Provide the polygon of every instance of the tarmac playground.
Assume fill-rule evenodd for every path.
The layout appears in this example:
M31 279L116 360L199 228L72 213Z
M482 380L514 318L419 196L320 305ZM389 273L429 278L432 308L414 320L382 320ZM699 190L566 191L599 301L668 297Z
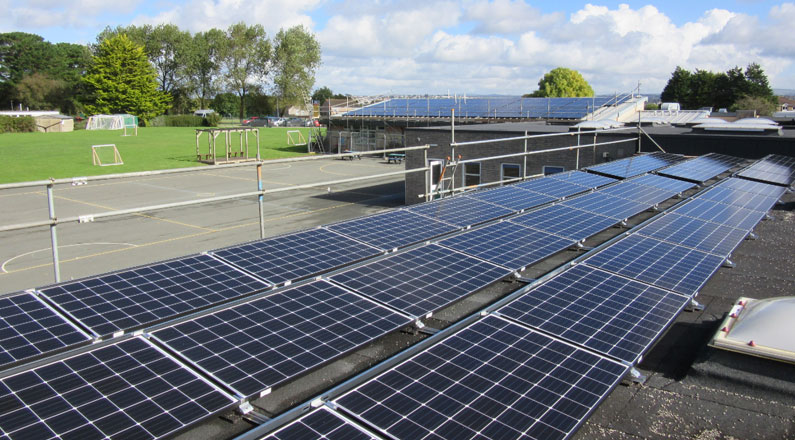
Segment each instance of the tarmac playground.
M115 217L84 223L64 223L57 226L61 281L66 281L211 250L260 238L259 209L256 197L245 198ZM55 214L60 218L79 216L255 191L257 187L256 165L233 168L205 167L201 171L92 182L80 185L55 185L54 190ZM264 199L266 236L272 236L365 215L404 204L404 177L400 175L344 184L266 194ZM55 283L49 227L34 228L0 233L0 294L40 287ZM380 157L364 157L360 160L333 159L285 163L264 164L262 168L263 189L272 189L372 175L403 170L404 164L391 164ZM43 186L0 191L0 227L48 219L47 189Z

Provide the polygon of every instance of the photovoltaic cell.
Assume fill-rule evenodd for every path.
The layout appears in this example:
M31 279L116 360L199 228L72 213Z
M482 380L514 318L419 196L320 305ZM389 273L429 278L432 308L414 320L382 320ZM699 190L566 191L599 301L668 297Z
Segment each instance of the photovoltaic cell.
M626 178L646 173L675 163L683 160L683 156L665 153L657 152L655 153L641 155L596 165L588 168L589 171L595 172L618 178Z
M383 250L388 250L412 244L426 240L457 230L456 226L441 222L404 209L400 209L324 226L325 228L369 244Z
M744 159L712 153L694 159L681 162L677 164L658 171L657 174L679 178L701 183L711 179L723 173L740 164Z
M632 234L606 248L585 260L586 264L660 287L678 292L684 295L693 296L723 264L725 257L706 253L643 236Z
M634 201L647 206L653 206L658 204L673 197L676 193L651 186L636 184L626 181L599 190L599 193Z
M303 416L296 420L287 424L261 440L377 440L377 438L350 420L325 407L321 407L316 410Z
M4 378L0 382L0 433L15 439L36 439L163 438L234 404L234 400L177 363L143 339L138 337L99 348Z
M543 194L521 189L514 186L503 186L503 187L491 190L483 190L472 193L467 196L480 200L492 203L515 211L519 211L535 207L557 200L557 198Z
M685 305L690 301L688 297L582 265L578 265L553 278L500 309L500 314L546 332L632 364L638 360L676 317Z
M514 213L513 210L465 196L458 196L456 197L450 197L414 205L407 209L412 212L423 215L432 219L440 221L460 227L464 227L481 223L508 215Z
M637 231L638 234L697 249L706 252L727 257L745 238L748 234L747 230L732 228L727 226L698 219L679 215L675 213L669 213L655 220Z
M89 336L76 328L55 312L32 295L24 293L0 298L0 368L4 368L10 364L32 358L39 355L89 341Z
M570 172L557 173L549 176L549 178L560 180L587 187L592 189L612 183L616 181L616 179L581 171L568 171Z
M316 281L155 331L153 336L244 397L256 396L273 387L387 333L410 323L410 319L325 281Z
M76 281L72 281L40 289L39 291L100 337L145 326L160 320L170 318L255 292L270 286L265 283L206 255L197 255Z
M415 317L420 317L440 309L456 301L509 275L512 271L435 244L431 244L390 256L332 276L331 280Z
M517 270L535 263L576 244L576 240L564 238L509 222L501 222L463 233L439 242L440 245L474 256L513 270Z
M795 158L778 155L768 155L737 174L744 178L766 182L784 186L790 186L795 180Z
M337 405L397 439L534 439L553 440L567 438L614 387L628 370L627 366L493 316L488 316L461 331L358 387L335 401Z
M314 275L357 261L380 254L380 250L339 234L324 229L318 228L261 240L214 251L211 254L237 266L273 284L278 284L288 281L294 281Z
M750 193L779 198L786 192L786 188L780 186L738 178L730 178L722 181L715 185L716 187L732 189Z
M561 198L566 197L586 191L590 189L589 187L580 185L562 180L555 179L550 176L541 178L534 179L512 185L518 188L532 191L548 195L557 198Z
M681 193L697 186L693 183L669 178L652 174L647 174L627 180L628 183L643 185L657 188L668 191L673 195Z
M696 198L677 208L673 212L683 215L725 225L739 229L752 230L766 214L764 212L745 209L738 207L717 202L700 198Z
M613 226L618 223L617 219L596 214L558 204L542 208L510 219L509 221L561 236L571 238L577 241L583 240Z
M586 211L605 216L610 217L619 221L633 216L650 208L651 205L639 203L634 201L604 194L599 191L561 202L561 205Z
M759 194L755 194L723 187L714 187L698 195L699 199L711 200L721 203L727 204L741 208L764 212L768 211L778 202L778 197L772 196L766 196Z

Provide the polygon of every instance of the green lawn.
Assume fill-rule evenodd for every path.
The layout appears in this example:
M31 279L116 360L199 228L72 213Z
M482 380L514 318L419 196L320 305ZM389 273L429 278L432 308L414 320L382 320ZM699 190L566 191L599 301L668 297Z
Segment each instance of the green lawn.
M138 129L138 136L122 136L122 131L80 130L67 133L26 133L0 134L0 183L40 180L51 178L63 178L187 167L204 166L196 159L196 137L194 128L172 127L147 127ZM260 128L260 154L263 159L271 159L306 155L306 146L288 146L286 132L297 128ZM96 166L92 164L92 145L115 144L120 152L124 164L116 166ZM249 156L256 157L256 138L249 134ZM208 154L207 135L203 134L200 140L200 153ZM216 143L216 155L223 156L223 136L218 136ZM239 135L233 135L232 146L239 145ZM310 129L300 128L306 139Z

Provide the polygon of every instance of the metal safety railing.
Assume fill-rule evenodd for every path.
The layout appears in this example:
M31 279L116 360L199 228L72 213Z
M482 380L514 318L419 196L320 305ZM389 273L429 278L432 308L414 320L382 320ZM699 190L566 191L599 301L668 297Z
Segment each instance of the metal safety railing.
M207 198L147 206L59 218L56 214L53 191L55 185L64 184L83 184L94 181L116 180L150 176L208 171L209 167L196 167L127 173L60 179L54 179L4 184L0 184L0 190L46 186L48 207L48 219L44 220L0 226L0 233L49 226L51 239L53 267L55 282L60 282L60 263L59 259L57 225L68 223L88 223L97 220L160 210L199 205L258 196L260 237L265 238L265 222L264 195L375 179L421 172L425 172L427 182L430 169L428 165L424 167L350 178L296 185L284 188L264 189L262 178L262 165L321 160L388 153L423 150L426 158L430 145L424 145L367 152L359 152L290 158L232 164L217 165L211 168L214 171L234 168L255 166L257 175L257 190Z

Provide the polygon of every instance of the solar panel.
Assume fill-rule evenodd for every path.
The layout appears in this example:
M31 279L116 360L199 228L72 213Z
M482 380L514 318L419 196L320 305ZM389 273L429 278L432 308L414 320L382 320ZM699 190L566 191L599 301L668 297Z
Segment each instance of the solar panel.
M166 437L234 404L234 400L188 370L143 339L138 337L99 348L0 379L0 433L12 438L32 439L157 438Z
M592 189L612 183L616 181L616 179L581 171L569 171L567 172L557 173L549 176L550 178L564 181L587 187Z
M459 227L464 227L474 225L515 213L514 211L503 207L473 198L464 196L457 196L455 197L449 197L412 206L406 209L412 212Z
M489 316L358 387L335 401L337 405L394 438L405 439L496 439L521 438L545 440L563 439L572 434L597 405L608 395L628 370L627 366L499 318Z
M512 271L435 244L431 244L387 257L331 276L331 280L415 317L421 317L438 310L456 301L509 275Z
M707 181L740 164L744 159L737 158L713 153L690 160L681 162L677 164L658 171L658 174L684 179L700 183Z
M604 194L599 191L562 202L561 205L586 211L620 220L626 219L644 211L652 206L648 204L644 204L629 200Z
M343 234L384 250L389 250L427 240L457 230L458 227L403 209L399 209L346 221L325 226L325 228L338 233Z
M710 200L746 209L764 212L768 211L778 202L778 197L755 194L723 187L714 187L698 195L699 199Z
M637 231L638 234L697 249L706 252L727 257L745 238L748 234L748 230L738 229L694 218L682 216L675 213L671 213L662 216Z
M677 208L673 211L679 214L733 227L740 229L751 230L759 223L766 214L763 212L745 209L738 207L700 198L696 198Z
M696 185L690 182L685 182L680 180L672 179L652 174L645 174L631 179L626 182L630 183L644 185L666 190L675 195L683 192L695 187Z
M586 260L586 264L689 296L695 295L724 262L725 257L714 255L647 237L632 234L602 250Z
M491 190L473 192L467 196L483 201L489 202L515 211L519 211L535 207L557 200L557 198L527 190L521 189L514 186L503 186L503 187Z
M248 397L266 394L273 387L385 334L410 323L410 319L325 281L316 281L177 324L154 332L153 337L180 353L204 371L212 375L242 396Z
M744 178L766 182L784 186L790 186L795 180L795 158L778 155L768 155L737 174Z
M380 254L378 249L344 236L324 229L318 228L261 240L214 251L211 254L254 274L274 285L289 281L294 281L314 275L351 263Z
M645 185L635 184L629 181L622 181L621 183L604 188L599 190L599 193L634 201L647 206L653 206L658 204L673 197L676 193L655 187Z
M588 187L557 179L550 177L544 177L542 178L534 179L512 185L515 187L540 193L548 195L553 197L560 198L566 197L586 191L589 189Z
M684 296L580 264L556 276L499 310L500 314L546 332L632 364L636 363L639 359L676 317L690 299Z
M616 219L557 204L543 208L510 219L509 221L561 236L571 238L577 241L583 240L613 226L618 223Z
M659 152L635 156L589 167L588 171L595 172L618 178L626 178L646 173L675 163L684 160L682 156Z
M42 354L86 342L90 339L88 335L79 330L49 307L40 301L33 294L24 293L0 298L0 369L14 363L35 357Z
M738 178L728 178L716 184L716 187L732 189L750 193L780 198L786 191L786 189L780 186L769 184Z
M207 255L197 255L81 280L63 283L38 290L44 295L97 335L104 336L121 331L127 331L255 292L270 286L265 283L225 264Z
M509 222L501 222L463 233L439 242L440 245L477 257L512 270L517 270L533 264L576 244L576 240L564 238Z
M317 439L328 440L375 440L379 439L371 434L351 420L325 407L321 407L288 424L260 440L313 440Z

